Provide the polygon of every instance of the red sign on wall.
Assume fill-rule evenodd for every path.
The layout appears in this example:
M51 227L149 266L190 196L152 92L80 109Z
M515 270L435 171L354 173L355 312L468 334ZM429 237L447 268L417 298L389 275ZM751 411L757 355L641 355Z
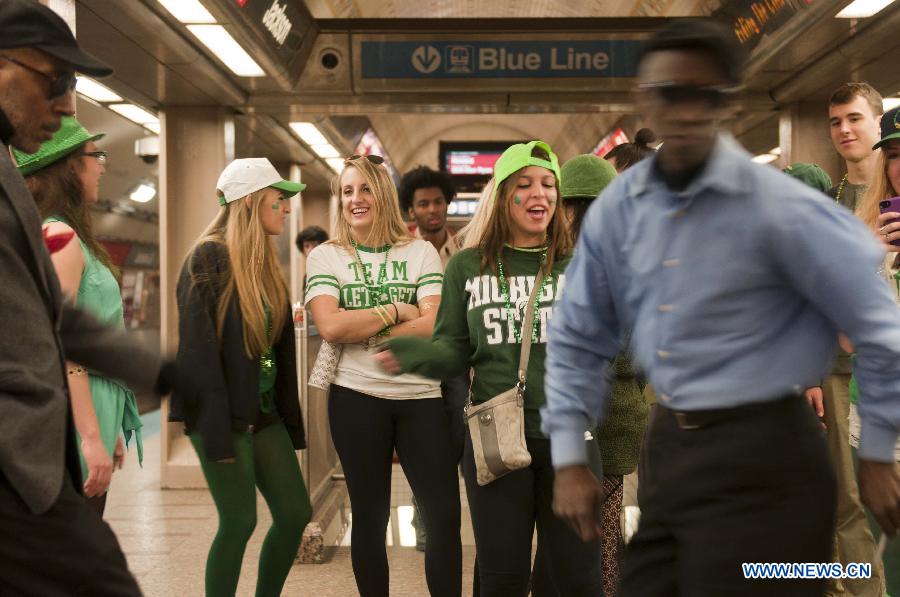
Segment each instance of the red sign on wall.
M247 0L236 0L238 5L243 8L246 4L249 1Z
M611 150L618 145L629 142L629 140L623 129L620 128L613 131L604 137L593 150L593 154L594 154L602 158Z

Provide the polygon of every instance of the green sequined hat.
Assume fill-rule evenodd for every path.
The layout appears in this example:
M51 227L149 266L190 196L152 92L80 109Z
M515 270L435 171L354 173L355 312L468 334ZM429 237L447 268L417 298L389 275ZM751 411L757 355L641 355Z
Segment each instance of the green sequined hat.
M24 177L44 168L65 157L84 146L87 142L101 139L105 134L91 135L74 117L66 116L61 119L61 125L52 138L41 145L37 152L29 154L13 149L14 156L20 172Z
M563 199L595 199L616 176L616 171L610 162L592 154L583 154L574 157L564 163L560 170L560 194Z

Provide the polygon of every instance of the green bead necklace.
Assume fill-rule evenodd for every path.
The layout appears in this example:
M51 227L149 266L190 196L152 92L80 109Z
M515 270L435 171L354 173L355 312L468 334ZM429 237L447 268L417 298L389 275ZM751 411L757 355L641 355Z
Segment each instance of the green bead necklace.
M848 179L848 173L845 173L841 179L835 196L835 201L840 202L840 198L843 192L844 186Z
M510 326L518 343L522 342L522 330L525 325L524 320L519 328L516 327L514 318L509 289L509 285L504 270L501 256L498 254L498 267L500 291L505 303L507 318ZM537 342L540 319L538 315L538 305L542 294L546 285L551 281L552 276L548 274L541 280L539 289L535 296L534 303L534 311L532 325L532 342ZM547 254L547 249L545 246L541 251L539 268L538 275L545 262Z
M387 267L391 248L389 245L385 253L384 262L380 265L377 283L372 282L371 278L365 269L358 248L356 241L351 240L351 244L354 249L357 261L359 264L365 284L371 295L375 306L391 302L386 288L387 274Z

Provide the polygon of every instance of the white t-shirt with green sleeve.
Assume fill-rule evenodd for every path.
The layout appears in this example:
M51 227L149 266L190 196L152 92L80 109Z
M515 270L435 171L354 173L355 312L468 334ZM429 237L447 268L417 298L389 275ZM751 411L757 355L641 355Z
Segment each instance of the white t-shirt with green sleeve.
M348 310L373 308L376 304L375 300L381 267L386 271L380 303L403 302L415 305L425 297L440 296L443 277L440 257L431 243L418 239L414 239L407 243L390 247L373 248L359 245L358 252L365 274L362 270L352 247L349 252L339 245L331 243L320 244L308 255L306 298L307 303L321 294L338 298L340 308ZM366 394L387 399L437 398L441 396L439 381L413 374L389 375L373 360L374 351L364 343L344 344L333 383ZM375 286L367 287L366 279Z

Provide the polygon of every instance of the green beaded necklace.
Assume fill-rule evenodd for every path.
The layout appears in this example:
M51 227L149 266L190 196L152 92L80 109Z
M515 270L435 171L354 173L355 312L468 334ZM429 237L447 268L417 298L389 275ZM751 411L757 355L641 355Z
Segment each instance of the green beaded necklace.
M385 287L387 279L387 268L390 251L392 247L388 246L385 255L384 262L380 265L377 283L373 283L368 273L364 267L358 248L358 244L355 240L351 240L351 244L354 249L357 261L359 264L365 284L371 295L375 306L390 302L390 298Z
M844 186L848 179L848 173L845 173L841 179L835 196L835 201L840 202L840 198L843 192Z
M505 303L507 317L509 324L512 329L517 342L521 344L522 338L522 334L521 330L524 329L525 324L524 320L520 327L516 328L511 301L508 281L505 275L501 256L498 253L498 267L500 291ZM540 319L538 315L538 306L540 299L545 287L551 281L552 276L548 274L541 280L539 289L535 296L534 303L534 311L532 325L532 342L538 342L538 331ZM547 254L547 247L541 248L540 263L538 273L539 274L545 262Z

